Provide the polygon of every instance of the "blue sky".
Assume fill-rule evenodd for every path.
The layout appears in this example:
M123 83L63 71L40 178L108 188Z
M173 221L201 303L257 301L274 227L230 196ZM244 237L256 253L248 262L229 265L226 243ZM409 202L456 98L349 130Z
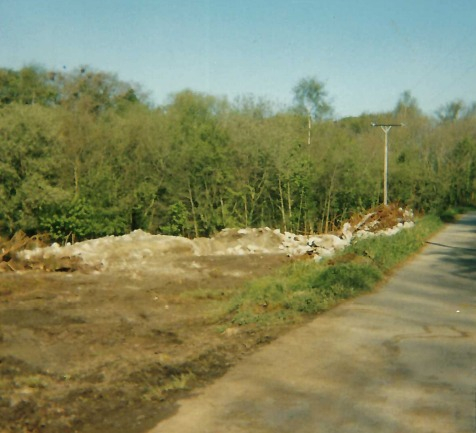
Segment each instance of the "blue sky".
M251 94L285 106L292 103L292 89L301 78L313 76L324 83L337 117L392 110L403 91L410 90L422 109L430 114L448 102L460 99L468 103L476 102L476 3L472 0L272 0L0 0L0 67L17 68L30 64L38 64L50 69L73 69L81 65L90 65L93 69L116 73L121 80L139 83L157 105L166 103L168 95L186 88L218 96L226 96L231 100L237 96Z

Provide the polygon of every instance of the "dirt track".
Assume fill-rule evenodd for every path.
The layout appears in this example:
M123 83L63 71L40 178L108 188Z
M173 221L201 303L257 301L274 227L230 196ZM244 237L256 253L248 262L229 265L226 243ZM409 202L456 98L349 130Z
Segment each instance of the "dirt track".
M274 338L276 334L257 333L251 327L238 334L225 332L224 325L218 321L224 303L245 280L268 273L290 259L280 255L227 256L164 259L157 268L123 272L107 272L99 274L29 272L0 274L0 432L89 433L143 432L174 411L174 401L189 390L219 376L246 353Z

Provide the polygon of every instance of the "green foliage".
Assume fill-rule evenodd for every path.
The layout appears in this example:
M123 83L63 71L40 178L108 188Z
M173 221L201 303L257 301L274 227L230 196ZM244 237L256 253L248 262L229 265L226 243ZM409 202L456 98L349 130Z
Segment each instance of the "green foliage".
M300 112L306 115L308 114L315 119L321 119L327 117L332 114L332 108L327 101L327 93L324 88L324 84L312 77L308 77L300 80L293 90L295 97L296 109Z
M112 234L117 235L126 233L127 222L119 216L113 213L108 213L104 211L98 211L89 203L85 199L79 198L73 198L72 200L48 206L45 206L40 209L39 220L39 228L49 234L52 240L62 243L70 241L74 242L83 240Z
M354 253L360 256L370 258L377 267L384 272L389 270L406 258L409 255L416 252L423 246L425 241L431 233L433 233L441 227L441 219L435 215L428 215L419 220L411 230L404 230L394 236L382 236L361 240L357 242L350 247L349 252Z
M349 297L360 292L370 290L378 280L382 277L381 272L372 265L363 263L358 264L354 263L338 263L323 270L323 271L310 277L309 283L312 288L321 292L325 296L336 299Z
M362 292L371 290L375 284L382 278L382 273L375 266L363 263L358 264L354 263L318 264L301 262L291 266L277 275L254 282L239 296L232 301L231 310L233 314L233 323L241 325L249 323L263 323L276 320L295 320L298 314L314 314L327 310L342 300L355 296Z
M167 223L161 227L161 232L166 235L171 235L176 236L183 235L188 232L190 215L188 210L186 206L181 202L176 202L169 207L167 214Z
M70 202L65 203L61 206L56 206L42 209L39 220L41 229L49 233L53 240L64 243L70 240L74 242L85 239L91 234L92 222L92 209L83 199L74 199Z
M361 293L371 291L384 276L396 266L421 248L428 237L441 227L441 220L435 216L427 216L417 221L417 225L410 230L405 230L394 236L374 237L359 241L335 258L319 264L312 262L296 262L280 270L274 275L259 279L251 283L238 295L231 300L229 310L232 323L239 325L256 324L264 326L285 321L297 321L304 315L315 314L327 310L343 300L354 297Z
M455 222L457 217L461 212L461 210L453 208L449 208L440 213L439 216L442 222L447 223L453 223Z
M5 104L18 103L30 105L36 104L47 105L51 105L56 102L58 95L58 90L52 82L54 75L37 66L27 66L18 71L8 69L0 68L0 105Z
M461 100L457 100L448 103L439 109L436 114L438 118L441 122L453 122L457 120L461 115L464 112L465 106L464 102Z
M411 92L409 90L405 90L401 95L394 110L394 116L402 119L405 121L410 118L413 118L422 115L421 111L418 105L416 98L412 96Z
M450 178L449 205L453 206L460 205L467 205L471 204L473 193L474 195L474 185L476 178L476 138L472 139L465 138L457 143L449 155L448 161L453 167Z
M60 238L68 235L66 216L72 199L82 200L89 209L85 217L91 226L75 228L77 237L121 233L136 229L190 236L205 236L229 226L267 226L300 233L332 230L353 213L370 207L382 201L382 136L369 126L372 121L404 121L407 126L392 133L390 138L389 199L426 212L441 212L450 207L473 204L476 199L476 118L473 105L458 108L458 104L446 107L442 116L452 121L435 122L422 114L409 91L403 93L393 113L367 114L334 122L326 120L331 112L324 85L314 78L304 78L294 89L295 107L279 107L266 100L244 97L234 102L189 90L173 94L165 107L151 107L138 87L122 82L115 75L84 67L65 73L30 66L17 71L0 68L0 233L11 235L19 228L31 234L50 226ZM45 224L39 220L53 215L59 220Z

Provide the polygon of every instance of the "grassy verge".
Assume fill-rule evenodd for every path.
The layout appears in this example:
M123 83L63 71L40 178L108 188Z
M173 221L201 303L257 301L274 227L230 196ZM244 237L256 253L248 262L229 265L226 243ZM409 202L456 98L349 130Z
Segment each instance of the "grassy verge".
M452 223L456 221L459 215L463 214L469 211L473 211L476 210L476 207L460 206L458 207L452 207L441 212L439 215L442 221L446 223Z
M344 300L372 290L393 268L419 250L427 239L441 227L442 223L439 217L430 215L419 219L414 228L402 231L394 236L381 236L358 241L340 254L324 262L302 261L295 262L280 270L276 274L252 282L239 294L231 300L230 308L231 320L234 325L243 325L274 326L280 323L296 323L310 316L327 310Z

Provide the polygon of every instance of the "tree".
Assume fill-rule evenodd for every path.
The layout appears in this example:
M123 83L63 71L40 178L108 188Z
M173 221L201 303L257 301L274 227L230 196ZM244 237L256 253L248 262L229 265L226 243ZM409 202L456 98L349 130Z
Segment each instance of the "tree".
M421 115L421 111L418 105L416 98L412 96L411 92L409 90L405 90L401 95L398 101L394 110L394 116L402 118L404 120L408 118L420 116Z
M226 226L227 207L225 199L226 191L226 186L231 184L232 166L228 161L228 135L225 128L219 121L221 114L227 111L227 102L221 99L188 90L173 95L172 103L167 107L167 114L172 132L170 136L172 149L169 165L175 175L169 186L170 190L174 195L171 200L184 202L184 197L190 205L189 213L193 221L193 229L195 237L202 234L207 235Z
M40 68L28 68L17 71L0 69L0 233L10 235L20 228L30 234L46 229L56 240L77 239L124 233L137 228L155 232L193 236L209 235L224 227L279 227L296 233L332 230L348 217L377 203L381 192L381 136L370 132L370 121L395 122L395 116L403 117L408 127L402 130L390 153L392 168L391 197L420 211L443 210L447 206L474 202L476 190L476 137L475 104L466 107L460 100L452 102L441 108L439 123L422 114L409 90L402 94L393 112L369 114L333 122L325 118L332 112L323 84L313 78L302 79L295 87L294 110L283 110L267 101L248 96L229 104L226 99L186 90L172 96L167 106L152 108L136 88L120 81L113 75L84 67L70 73L45 71ZM319 139L311 142L309 137L319 131ZM302 140L307 131L308 147Z
M38 66L27 66L18 71L0 68L0 105L5 104L10 104L14 102L27 105L39 104L44 105L52 105L56 103L58 96L58 91L53 81L54 74L50 73Z
M58 119L56 111L38 104L30 105L12 103L0 110L0 134L1 138L0 169L0 231L10 234L16 230L21 229L29 233L34 233L38 231L38 215L41 208L44 204L63 200L67 194L60 186L60 175L57 171L57 167L62 156L58 151L58 138L59 134Z
M474 189L474 182L476 178L476 141L472 140L466 138L456 144L448 155L447 164L451 166L451 178L450 183L451 187L449 191L449 204L454 205L462 204L466 205L470 204L473 197Z
M301 79L293 89L294 95L295 108L297 112L308 115L314 120L323 119L332 115L333 110L327 99L327 93L324 88L324 84L318 81L317 79L311 77Z
M465 108L464 113L464 117L467 118L476 117L476 102L472 102L470 105Z
M327 101L327 93L324 88L324 85L315 78L302 78L297 85L293 89L294 94L295 110L298 114L306 115L308 120L308 148L311 144L311 140L312 120L322 119L331 115L333 110L329 103Z
M442 122L452 122L458 119L464 112L465 105L462 100L457 100L448 103L439 109L436 113L438 119Z

